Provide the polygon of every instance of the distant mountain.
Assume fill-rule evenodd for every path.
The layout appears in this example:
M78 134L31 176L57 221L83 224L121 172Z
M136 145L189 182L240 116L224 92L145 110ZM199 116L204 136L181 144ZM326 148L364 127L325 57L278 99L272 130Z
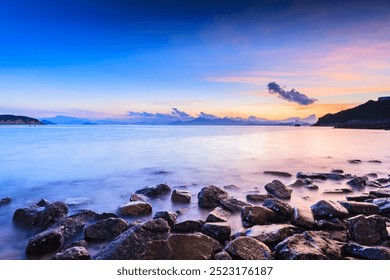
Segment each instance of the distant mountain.
M40 120L43 122L50 122L53 124L74 125L81 125L88 122L94 122L88 119L86 119L73 117L67 116L59 115L55 117L45 118Z
M385 98L381 98L376 101L371 100L363 104L353 108L341 111L337 113L333 114L328 114L320 118L319 119L315 126L333 126L337 128L346 128L369 129L390 129L390 97Z
M0 125L41 125L45 124L36 119L24 116L6 115L0 115Z

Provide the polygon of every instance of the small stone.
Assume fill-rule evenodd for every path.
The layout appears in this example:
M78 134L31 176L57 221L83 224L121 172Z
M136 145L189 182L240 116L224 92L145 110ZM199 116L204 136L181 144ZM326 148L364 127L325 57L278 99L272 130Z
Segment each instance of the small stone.
M128 216L134 216L147 215L152 213L152 208L151 204L144 202L138 201L134 201L121 205L118 210L119 215Z
M254 202L262 202L268 198L272 198L274 196L267 194L248 194L246 197L247 201Z
M347 182L347 184L354 188L361 188L366 186L368 179L368 177L367 176L363 176L361 177L357 177Z
M294 183L289 185L289 187L295 188L296 187L301 187L305 185L305 181L301 179L297 179Z
M128 229L129 227L128 223L122 219L118 218L109 218L109 219L98 221L98 222L87 227L84 232L85 238L89 240L112 240L114 239Z
M129 201L131 202L136 201L146 202L150 199L146 196L141 194L132 194L130 197Z
M324 173L318 173L302 172L298 172L297 174L297 178L304 179L308 178L309 179L315 179L324 180L328 179L327 175Z
M176 232L183 233L200 232L202 227L204 224L204 222L200 220L188 220L178 223L174 224L172 228L172 231Z
M179 203L189 203L191 200L191 192L187 190L173 190L171 197L172 202Z
M378 214L379 212L379 207L376 205L371 203L361 202L343 201L339 201L339 203L345 207L351 215L352 214L362 214L367 215Z
M161 218L167 221L170 227L172 227L176 221L178 214L173 212L167 211L159 211L158 213L157 211L153 218L154 219Z
M231 228L229 224L225 222L214 222L210 223L205 223L200 231L204 234L218 241L222 244L226 241L230 241Z
M250 237L243 236L239 237L232 241L226 246L225 251L229 253L232 258L238 260L268 260L273 259L271 250L263 243L255 239Z
M305 185L309 185L313 184L313 180L308 178L306 178L305 180L304 178L304 183Z
M324 190L323 194L337 194L350 193L354 191L350 188L338 188L336 189L328 189Z
M348 219L348 227L351 238L361 245L373 245L377 244L382 241L386 240L388 237L388 233L386 227L386 222L381 216L377 215L373 215L367 217L363 215L359 215L352 218Z
M290 221L293 225L307 229L312 229L315 227L315 223L313 215L310 209L306 209L301 207L294 207L292 213Z
M354 164L358 164L362 163L362 161L358 159L351 159L353 160L348 160L348 163Z
M292 211L292 207L289 204L275 198L268 198L270 199L266 199L263 203L263 206L273 211L277 214L277 217L278 221L286 221L290 220L291 215Z
M3 197L0 201L0 206L3 205L4 205L8 204L12 202L12 199L8 197L4 198Z
M212 208L218 206L218 205L222 199L228 198L228 193L225 191L213 185L209 185L209 186L202 188L200 192L198 194L198 203L199 207L204 208Z
M150 198L155 198L169 194L171 192L171 188L168 185L164 184L159 184L154 187L146 187L142 189L136 191L136 194L142 194Z
M230 212L223 209L219 207L216 207L208 216L206 220L206 222L227 222L230 216Z
M287 172L277 171L265 171L262 173L269 175L277 176L279 177L283 177L287 178L292 177L292 174L291 174Z
M53 257L51 258L54 260L87 260L91 259L91 257L88 251L83 247L71 247L62 252L58 253Z
M235 199L236 198L225 198L227 199L222 199L219 204L220 204L221 207L226 210L234 213L235 212L241 212L244 207L248 206L252 206L252 204L247 203L243 201Z
M379 160L370 160L367 162L372 163L379 163L379 164L383 162Z
M332 168L331 173L336 173L341 174L345 172L341 169L333 169Z
M266 191L278 198L284 199L288 199L291 198L291 194L292 190L286 186L281 182L279 180L275 180L271 183L269 183L265 185L265 187Z
M244 208L241 214L242 222L244 227L250 227L254 225L262 225L272 223L276 221L277 221L277 214L273 211L265 207L261 206L254 206L250 207L244 207Z
M377 173L369 173L367 174L366 175L366 176L374 178L377 178L378 177Z
M361 258L371 260L390 260L390 248L381 246L376 246L372 247L359 245L360 244L350 243L347 247L347 252L352 255Z
M313 215L316 219L323 219L340 218L342 219L348 217L349 215L348 211L340 204L336 202L329 200L321 200L315 204L311 206L311 208Z
M319 189L318 185L312 184L307 184L309 185L305 185L305 189L306 188L310 190L318 190Z

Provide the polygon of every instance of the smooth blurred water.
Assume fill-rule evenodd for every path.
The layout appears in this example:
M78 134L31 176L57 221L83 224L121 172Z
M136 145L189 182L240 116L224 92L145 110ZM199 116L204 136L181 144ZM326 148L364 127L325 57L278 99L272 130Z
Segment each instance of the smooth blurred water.
M9 197L13 199L11 204L0 207L0 259L13 259L24 258L24 251L28 237L26 233L15 228L12 223L13 212L18 208L34 204L42 198L52 201L63 201L68 198L87 197L93 199L91 204L70 207L71 212L86 208L101 212L115 212L119 205L128 201L130 193L147 185L152 186L159 183L166 182L172 187L186 186L193 194L192 203L187 207L191 209L180 219L195 218L204 218L208 213L197 208L197 193L204 186L210 184L221 186L232 184L238 185L241 191L229 192L235 197L245 199L246 194L256 188L264 193L263 186L274 179L279 179L287 184L296 178L287 179L261 174L265 170L287 171L293 174L299 171L328 172L334 168L339 168L349 173L360 175L375 172L381 177L387 177L390 172L390 132L370 130L349 130L313 127L265 127L195 126L0 126L0 198ZM339 187L346 182L327 181L319 184L320 191L308 191L303 188L294 190L290 204L295 205L311 205L324 196L323 189ZM183 205L173 205L168 197L152 201L154 212L160 210L176 210ZM360 164L349 164L347 159L359 159L364 162ZM367 162L374 159L381 160L381 164ZM155 174L160 171L167 171L162 174Z

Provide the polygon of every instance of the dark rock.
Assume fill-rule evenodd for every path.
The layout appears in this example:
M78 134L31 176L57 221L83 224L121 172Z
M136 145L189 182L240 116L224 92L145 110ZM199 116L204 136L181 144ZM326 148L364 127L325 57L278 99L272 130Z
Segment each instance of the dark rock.
M388 198L380 198L374 199L373 198L372 203L378 206L379 208L380 214L383 216L390 217L390 197L386 197Z
M129 226L127 222L122 219L118 218L109 218L109 219L98 221L98 222L87 227L84 232L85 238L89 240L112 240L128 229Z
M294 183L289 185L289 187L294 187L292 188L297 187L301 187L305 185L305 182L301 179L297 179Z
M390 260L390 248L385 247L381 246L376 246L372 247L359 245L360 244L350 243L347 247L347 249L348 253L354 256L365 259L374 260Z
M118 210L119 215L128 216L137 216L151 214L152 212L152 208L151 204L144 202L138 201L134 201L121 205Z
M83 240L80 240L73 242L72 243L68 245L63 248L64 250L74 247L82 247L87 248L88 246L88 245L87 241L82 239Z
M311 207L312 212L315 219L323 219L340 218L342 219L348 217L349 215L348 211L340 204L330 200L320 200L320 201L313 205Z
M388 178L380 178L375 181L381 184L386 184L390 182L390 179Z
M362 194L360 195L346 196L347 201L349 201L364 202L368 199L374 199L377 197L372 195L366 195Z
M372 191L369 192L370 195L373 195L379 198L388 197L390 197L390 188L388 187L386 188L380 189Z
M247 201L254 202L262 202L268 198L272 198L274 196L267 194L248 194L246 197Z
M136 194L141 194L151 198L155 198L159 196L163 196L168 194L171 192L171 188L168 185L164 184L159 184L154 187L146 187L142 189L136 191Z
M241 189L237 186L235 185L234 185L227 185L223 187L224 189L228 190L237 191Z
M168 241L169 240L155 240L147 242L147 246L143 259L148 260L167 260L172 259L172 249Z
M241 212L244 207L249 206L253 206L253 205L240 200L238 200L234 198L225 198L227 199L222 199L220 202L220 206L224 209L231 212Z
M376 178L378 177L377 173L368 173L370 174L366 174L366 176Z
M172 231L181 233L200 232L202 227L204 224L204 222L200 220L194 221L196 220L189 220L174 224L172 228Z
M130 197L129 201L131 202L136 201L146 202L150 199L145 195L141 194L132 194Z
M211 258L215 252L216 245L217 241L216 241L210 237L200 233L194 234L172 234L168 239L173 254L172 259L177 260L207 260Z
M303 228L308 229L312 229L315 227L315 223L313 215L310 209L307 209L299 207L294 207L292 213L290 221L293 225Z
M225 250L233 259L244 260L268 260L272 259L272 253L270 249L263 243L253 238L244 236L243 237L239 237L232 241L226 246Z
M360 177L357 177L347 182L347 184L354 188L361 188L366 186L368 179L368 177L364 176Z
M382 161L378 160L370 160L367 162L372 163L382 163Z
M97 219L98 219L99 214L91 210L82 210L68 217L71 218L76 219L81 221L85 223L86 222L91 222Z
M232 260L231 256L226 251L222 251L222 252L217 253L213 256L213 260Z
M244 208L241 214L242 222L244 227L250 227L254 225L262 225L271 223L276 221L277 219L277 214L273 211L265 207L261 206L254 206L250 207L244 207Z
M286 221L290 220L291 215L292 211L292 207L287 203L275 198L268 198L270 199L266 199L263 203L263 206L273 211L277 214L277 217L278 221Z
M60 228L64 238L64 241L67 241L71 239L75 236L82 232L85 222L81 220L73 218L68 217L58 222L51 227L52 228Z
M277 244L292 235L303 232L298 228L288 224L273 224L269 225L257 225L250 228L245 231L245 235L253 238L271 247Z
M219 207L217 207L209 214L206 220L206 222L227 222L230 216L230 212L223 209Z
M345 172L341 169L333 169L332 168L331 173L335 173L342 174Z
M351 215L352 214L362 214L367 215L378 214L379 212L379 207L376 205L371 203L361 202L343 201L339 201L339 203L345 207Z
M3 197L0 201L0 206L3 205L4 205L8 204L12 202L12 199L8 197L4 198Z
M320 231L318 232L311 231L307 231L302 234L296 234L286 239L274 247L275 254L278 259L289 260L314 260L337 259L341 259L341 250L339 246L331 237L328 233Z
M96 215L96 219L98 220L102 220L110 218L118 218L118 216L116 214L107 212L102 212L104 213L98 214Z
M381 216L377 215L373 215L367 217L363 215L359 215L352 218L348 219L348 227L351 238L358 243L362 245L373 245L377 244L382 241L386 240L388 237L388 233L386 227L386 222Z
M87 260L91 259L91 257L88 251L83 247L71 247L62 252L58 253L54 256L51 258L54 260Z
M161 218L167 221L170 227L172 227L176 221L178 214L173 212L167 211L159 211L158 213L157 211L153 218L154 219Z
M370 180L366 182L366 186L370 187L381 188L382 186L381 184L375 181L372 181Z
M284 199L288 199L292 196L291 195L292 190L286 186L281 182L279 180L275 180L271 183L269 183L265 185L265 187L266 191L278 198Z
M309 185L305 185L305 189L306 188L310 190L318 190L319 189L318 185L312 184L307 184Z
M348 243L349 241L349 235L347 230L323 230L323 231L328 233L329 234L331 239L344 243Z
M315 179L324 180L328 179L327 175L324 173L318 173L302 172L298 172L297 174L297 178L304 179L308 178L311 179Z
M211 237L216 240L223 244L225 241L229 241L230 240L231 228L229 224L225 222L213 222L209 223L205 223L200 231L204 234Z
M42 199L37 203L35 204L40 207L45 207L51 204L48 200L44 199Z
M343 230L347 229L347 224L343 221L337 218L331 218L333 219L325 220L320 220L316 221L316 225L319 229L326 230Z
M198 194L198 201L199 207L204 208L212 208L218 206L218 205L222 199L228 198L228 193L221 189L213 185L209 185L209 186L202 188L200 192Z
M167 175L172 174L172 172L164 170L160 170L155 172L151 173L154 175Z
M323 194L335 194L350 193L354 191L350 188L338 188L336 189L328 189L324 190Z
M187 190L174 190L172 193L171 198L172 202L179 203L189 203L191 200L191 192Z
M307 185L313 184L313 180L308 178L307 178L305 179L304 180L304 184Z
M353 160L348 160L348 163L354 164L358 164L362 163L362 161L358 159L351 159Z
M289 178L287 177L292 177L292 174L288 173L289 172L273 171L265 171L262 173L269 175L277 176L280 177L284 177Z
M143 259L149 242L157 240L165 240L169 237L170 228L167 222L163 219L154 219L138 225L136 225L126 231L105 247L92 258L96 259L107 260L120 260Z

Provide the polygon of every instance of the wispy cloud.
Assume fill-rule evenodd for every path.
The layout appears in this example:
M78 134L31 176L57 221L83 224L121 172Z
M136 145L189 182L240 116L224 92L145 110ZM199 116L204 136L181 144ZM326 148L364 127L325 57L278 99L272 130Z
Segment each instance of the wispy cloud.
M299 92L294 89L290 90L286 90L281 87L281 86L274 82L270 82L267 86L270 94L275 94L280 98L281 98L290 102L295 102L301 105L309 105L317 101L317 99L311 98Z

